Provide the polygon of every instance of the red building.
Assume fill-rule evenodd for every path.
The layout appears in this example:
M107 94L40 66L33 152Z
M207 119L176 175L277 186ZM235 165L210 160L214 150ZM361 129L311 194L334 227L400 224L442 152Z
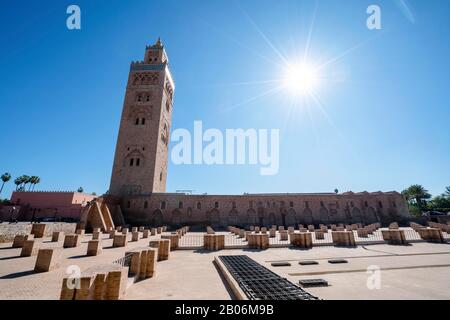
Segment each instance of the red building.
M11 202L19 208L16 216L18 220L27 221L42 218L68 218L79 219L81 214L82 208L89 202L98 197L90 194L74 192L13 192L11 199Z

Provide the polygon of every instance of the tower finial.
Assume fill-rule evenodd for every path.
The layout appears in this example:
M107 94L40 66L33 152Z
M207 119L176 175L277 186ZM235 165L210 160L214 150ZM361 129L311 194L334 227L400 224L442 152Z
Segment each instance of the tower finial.
M159 36L158 39L155 45L158 46L162 46L161 39Z

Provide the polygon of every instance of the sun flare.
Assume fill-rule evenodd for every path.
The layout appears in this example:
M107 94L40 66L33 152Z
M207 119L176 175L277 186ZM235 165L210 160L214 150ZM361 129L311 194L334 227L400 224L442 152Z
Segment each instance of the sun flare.
M317 71L311 66L307 64L299 64L297 65L290 65L286 69L284 77L284 86L294 95L301 95L310 94L319 84L319 79Z

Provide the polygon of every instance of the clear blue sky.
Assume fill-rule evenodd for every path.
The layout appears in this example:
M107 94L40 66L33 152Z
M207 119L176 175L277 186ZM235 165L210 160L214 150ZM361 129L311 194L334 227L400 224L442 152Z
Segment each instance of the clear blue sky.
M194 120L202 120L205 128L281 128L280 172L275 176L260 176L258 166L177 166L169 164L168 191L191 189L197 193L292 192L332 192L336 187L341 191L400 191L412 184L421 183L434 195L441 193L450 182L450 81L450 1L404 1L388 1L378 0L318 1L308 57L317 64L339 57L322 70L329 81L323 81L317 90L322 109L310 101L292 103L287 91L251 100L272 88L259 82L279 77L281 60L276 51L292 62L304 51L316 5L316 1L199 1L97 1L22 1L2 0L0 4L0 78L1 144L0 172L41 176L40 190L74 190L81 186L88 192L104 193L108 188L114 152L130 61L142 59L145 47L161 36L167 50L176 84L173 127L192 129ZM82 9L82 31L70 31L65 27L66 7L77 3ZM381 5L383 30L371 31L366 28L366 9L371 4ZM15 185L11 181L1 196L8 198Z

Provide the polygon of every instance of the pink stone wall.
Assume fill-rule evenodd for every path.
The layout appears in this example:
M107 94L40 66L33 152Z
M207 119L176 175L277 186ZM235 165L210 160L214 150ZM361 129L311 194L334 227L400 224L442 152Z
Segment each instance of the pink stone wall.
M89 194L73 192L13 192L11 200L15 204L22 206L18 219L27 221L33 219L48 217L69 218L79 219L82 207L97 197Z
M125 220L129 223L140 223L156 225L166 224L173 225L212 225L224 227L230 225L254 225L269 226L274 224L278 225L295 226L299 224L340 223L364 223L368 224L376 222L386 223L410 218L410 216L405 198L399 192L371 192L337 194L330 193L318 194L266 194L244 195L202 195L168 194L159 193L146 196L131 196L122 198L121 207Z

